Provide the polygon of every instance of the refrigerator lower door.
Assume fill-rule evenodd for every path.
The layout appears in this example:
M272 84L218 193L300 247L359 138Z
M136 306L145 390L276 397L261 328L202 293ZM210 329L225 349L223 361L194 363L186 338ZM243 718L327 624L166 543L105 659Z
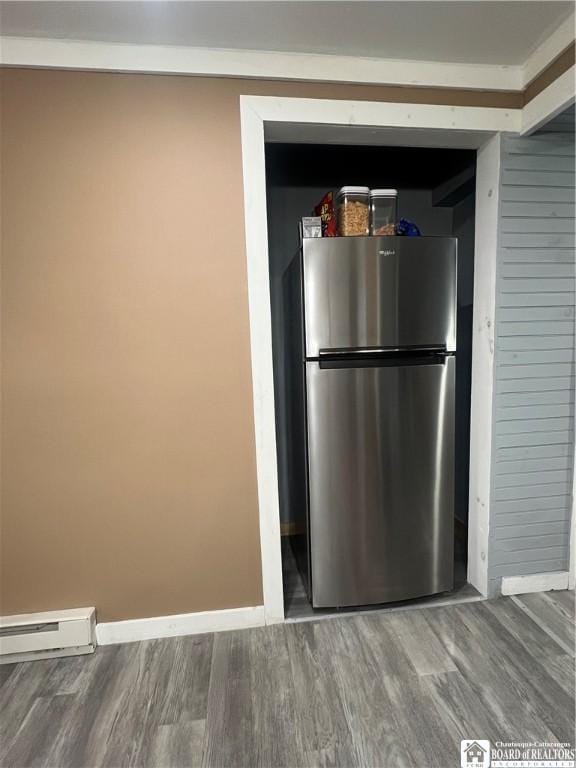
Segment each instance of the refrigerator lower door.
M307 411L312 599L313 607L335 607L370 604L408 599L448 590L453 587L454 441L454 407L455 357L448 357L434 364L390 366L334 367L316 361L306 363Z

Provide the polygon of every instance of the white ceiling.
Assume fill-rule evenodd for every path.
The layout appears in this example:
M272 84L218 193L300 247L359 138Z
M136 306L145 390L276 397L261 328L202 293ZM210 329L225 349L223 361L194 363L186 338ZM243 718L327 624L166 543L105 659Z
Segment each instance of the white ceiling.
M428 61L518 65L566 19L574 8L574 2L522 1L501 2L494 0L474 1L328 2L178 2L149 0L141 2L0 2L0 27L3 35L231 49L299 52Z

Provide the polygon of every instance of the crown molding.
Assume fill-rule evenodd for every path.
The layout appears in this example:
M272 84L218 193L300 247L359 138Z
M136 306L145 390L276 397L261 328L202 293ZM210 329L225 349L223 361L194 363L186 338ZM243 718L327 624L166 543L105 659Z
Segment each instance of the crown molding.
M533 51L526 61L522 68L522 87L524 88L530 83L573 43L575 38L575 31L576 19L574 14L572 13L550 36Z
M159 73L281 80L293 80L421 87L436 87L501 91L517 91L522 89L523 68L518 66L482 65L455 63L366 58L312 54L198 48L171 46L123 44L4 36L0 38L0 63L7 66Z

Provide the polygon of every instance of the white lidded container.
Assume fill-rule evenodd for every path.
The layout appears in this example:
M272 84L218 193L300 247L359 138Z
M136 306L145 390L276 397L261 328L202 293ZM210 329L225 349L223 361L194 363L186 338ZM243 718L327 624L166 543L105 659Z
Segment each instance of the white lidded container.
M372 189L369 194L370 222L370 234L375 236L384 235L394 235L395 231L397 200L398 193L396 189Z
M345 186L339 190L336 200L337 210L338 232L339 236L365 236L369 234L369 188L362 186Z

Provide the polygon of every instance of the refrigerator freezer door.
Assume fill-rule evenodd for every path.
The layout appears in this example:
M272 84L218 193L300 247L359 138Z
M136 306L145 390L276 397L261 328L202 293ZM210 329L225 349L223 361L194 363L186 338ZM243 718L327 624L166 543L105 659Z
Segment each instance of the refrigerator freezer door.
M325 363L311 362L306 363L307 382L310 522L313 607L328 607L371 604L412 598L451 589L453 585L454 387L455 357L446 357L443 363L394 367L325 367Z
M306 339L306 358L316 358L322 350L360 348L443 346L450 352L456 349L456 308L457 242L454 238L362 237L305 239L303 246L303 268Z

